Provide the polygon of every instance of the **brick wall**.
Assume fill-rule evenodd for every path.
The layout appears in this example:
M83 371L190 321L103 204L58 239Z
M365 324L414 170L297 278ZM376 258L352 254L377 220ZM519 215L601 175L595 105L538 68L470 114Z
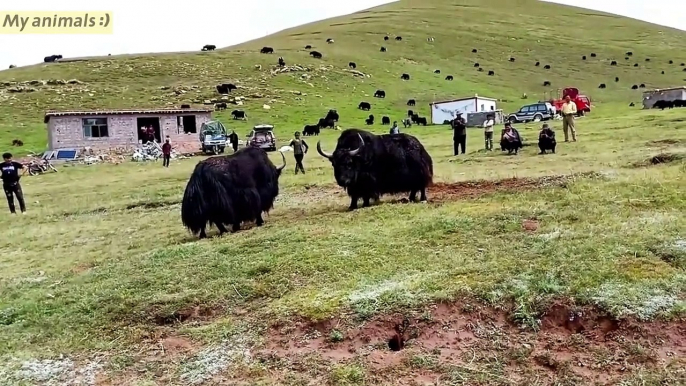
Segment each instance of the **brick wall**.
M84 137L82 123L85 118L103 118L99 116L51 117L48 126L48 141L50 149L69 148L82 149L86 147L97 148L111 148L116 147L121 148L136 147L138 143L138 131L137 118L159 117L160 121L160 132L162 140L168 134L173 144L198 144L198 133L184 134L183 128L178 125L179 119L177 115L159 115L141 114L139 115L117 115L107 116L109 137L98 138ZM211 112L197 113L187 115L195 115L196 131L199 131L203 123L211 120Z

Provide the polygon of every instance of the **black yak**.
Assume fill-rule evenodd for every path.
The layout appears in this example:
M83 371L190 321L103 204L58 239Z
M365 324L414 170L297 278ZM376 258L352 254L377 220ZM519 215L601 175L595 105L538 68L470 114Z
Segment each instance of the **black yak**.
M318 126L321 128L325 128L329 127L333 129L334 127L335 129L335 121L332 119L324 118L320 118L318 122Z
M278 180L287 163L282 152L283 165L277 168L271 161L264 150L253 147L247 147L231 155L212 157L199 162L196 166L185 189L181 209L181 216L184 226L201 238L206 238L206 227L214 224L219 230L220 234L227 233L226 225L232 225L232 232L238 231L242 222L255 221L257 226L265 224L261 213L270 211L279 192Z
M274 52L274 49L271 47L264 46L260 51L260 53L266 54L270 54Z
M416 104L416 103L415 99L409 99L406 104L408 105L406 106L415 106Z
M205 45L204 47L203 45L202 51L212 51L216 49L216 45Z
M339 118L339 115L335 109L330 109L327 114L325 118L327 120L331 120L335 122L338 122Z
M303 129L303 136L310 136L314 135L318 136L320 133L320 127L317 123L317 125L305 125Z
M369 111L371 108L371 104L367 102L360 102L359 106L358 104L358 109Z
M330 155L322 150L320 140L317 144L317 152L330 161L334 169L334 174L337 184L344 188L351 199L349 210L357 209L359 199L363 199L363 207L368 207L372 199L376 201L384 194L410 193L409 200L415 202L419 191L421 201L427 201L426 190L433 182L433 160L419 140L413 136L404 133L377 135L358 129L347 129L340 134L335 151Z

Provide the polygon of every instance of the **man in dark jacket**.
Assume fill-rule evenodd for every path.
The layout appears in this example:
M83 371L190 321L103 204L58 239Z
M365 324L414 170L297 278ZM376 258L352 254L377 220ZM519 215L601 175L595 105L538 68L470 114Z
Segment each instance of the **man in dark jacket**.
M4 161L0 166L2 173L3 188L7 199L10 211L12 214L16 214L16 211L14 201L14 196L16 196L19 203L22 214L25 214L26 208L22 190L19 181L21 176L27 171L22 164L12 160L12 154L8 153L4 153L3 156ZM19 173L19 169L23 169L21 175Z
M538 146L539 144L540 154L546 154L546 150L551 150L554 155L555 151L556 145L555 133L549 126L548 124L543 124L542 129L539 134L539 139Z
M232 130L231 134L228 137L229 141L231 144L233 148L234 154L238 149L238 136L235 132L235 130Z
M169 167L170 160L171 156L171 148L170 140L166 139L164 144L162 145L163 159L163 166L165 167Z
M456 117L451 123L452 128L454 132L453 136L454 148L454 155L459 155L459 148L461 147L462 151L462 155L466 153L466 122L459 112Z

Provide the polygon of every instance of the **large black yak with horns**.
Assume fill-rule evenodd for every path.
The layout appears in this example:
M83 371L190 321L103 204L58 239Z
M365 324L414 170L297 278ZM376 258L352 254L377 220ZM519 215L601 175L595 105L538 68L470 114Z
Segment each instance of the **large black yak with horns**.
M196 166L186 187L182 202L181 215L184 226L201 238L206 238L205 227L214 224L222 234L226 232L225 224L232 225L232 232L238 231L242 222L255 221L257 226L263 225L262 213L270 210L279 192L278 180L286 164L285 157L282 152L283 165L277 168L262 149L249 147L230 155L213 157L200 161Z
M342 132L337 142L337 146L333 154L327 154L321 148L320 140L317 144L317 149L320 155L330 160L334 169L335 178L339 186L343 187L351 198L350 210L356 210L358 199L362 198L364 207L370 206L370 199L378 200L383 195L410 192L409 201L416 201L416 193L420 192L420 201L426 201L426 188L432 184L433 174L432 159L423 146L415 137L405 134L393 134L375 135L367 131L355 129L349 129Z

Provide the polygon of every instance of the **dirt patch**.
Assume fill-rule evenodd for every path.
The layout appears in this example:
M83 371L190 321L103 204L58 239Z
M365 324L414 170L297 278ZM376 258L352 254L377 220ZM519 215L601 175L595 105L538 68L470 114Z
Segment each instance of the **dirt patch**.
M149 312L150 318L153 323L159 326L165 326L194 321L205 321L213 319L221 315L224 311L222 307L196 306L198 305L183 308L179 310L172 310L174 311L156 309Z
M646 142L646 146L651 147L664 147L681 144L681 140L677 139L662 139L660 140L655 140Z
M181 203L180 201L153 201L151 202L141 202L133 204L126 206L126 210L141 209L154 209L167 207L177 205Z
M664 164L668 163L677 162L686 159L686 154L674 153L661 153L645 160L636 162L631 165L634 167L644 167L654 165Z
M523 330L509 322L507 311L471 304L439 304L412 311L378 316L361 325L347 319L333 319L319 323L298 322L275 326L267 332L267 344L259 355L281 363L296 362L301 358L319 357L321 367L344 363L361 363L373 377L388 373L408 381L426 374L439 377L460 369L469 385L482 377L501 380L492 384L525 384L530 381L550 378L550 371L559 379L575 380L577 384L606 383L617 382L630 374L629 366L635 369L660 371L660 367L686 356L686 330L679 326L681 322L662 322L640 323L628 320L619 321L588 308L576 308L556 303L541 317L540 331ZM504 364L510 371L503 373L492 368L495 363Z
M461 199L472 199L481 197L485 195L500 192L508 192L513 193L545 188L558 187L564 188L569 183L575 179L582 178L598 178L602 176L594 172L566 175L545 176L536 178L512 178L496 180L478 180L453 183L436 183L428 189L432 201L443 201Z

